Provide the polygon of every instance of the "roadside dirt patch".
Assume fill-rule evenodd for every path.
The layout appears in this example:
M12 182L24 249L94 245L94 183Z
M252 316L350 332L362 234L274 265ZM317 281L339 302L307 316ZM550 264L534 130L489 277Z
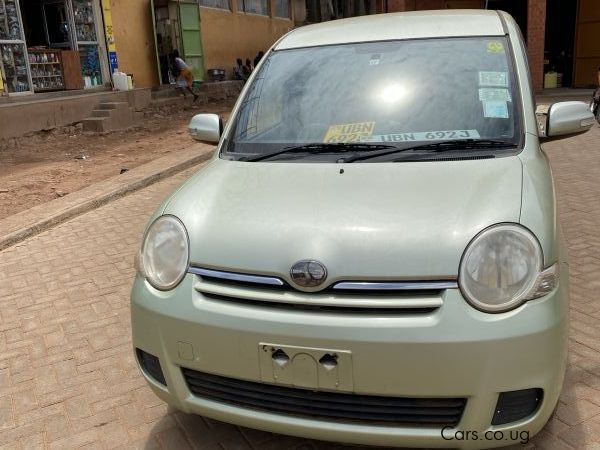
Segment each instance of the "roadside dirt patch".
M127 130L98 134L83 133L78 126L65 127L45 132L39 132L20 138L0 142L0 218L6 217L36 205L68 194L94 183L116 175L154 159L190 146L194 144L187 131L187 125L192 115L204 112L218 113L227 118L233 102L220 102L198 105L174 106L148 109L140 126Z

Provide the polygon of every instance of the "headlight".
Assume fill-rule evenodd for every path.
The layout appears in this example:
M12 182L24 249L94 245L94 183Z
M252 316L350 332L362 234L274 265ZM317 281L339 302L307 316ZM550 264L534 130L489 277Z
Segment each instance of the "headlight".
M187 232L182 222L174 216L164 215L155 220L147 230L142 246L139 259L140 272L153 287L160 290L169 290L178 285L185 275L189 264L189 242Z
M466 300L478 309L488 312L503 312L516 307L528 300L545 295L554 289L558 281L557 263L543 271L543 256L539 242L530 231L519 225L502 224L488 228L476 236L467 247L462 259L459 272L459 286Z

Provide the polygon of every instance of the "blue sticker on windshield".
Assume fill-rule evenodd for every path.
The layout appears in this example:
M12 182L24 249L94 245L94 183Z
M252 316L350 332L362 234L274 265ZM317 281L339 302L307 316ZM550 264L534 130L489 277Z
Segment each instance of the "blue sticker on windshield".
M501 118L506 119L509 117L508 113L508 109L506 101L489 100L491 101L483 101L484 117L489 118Z

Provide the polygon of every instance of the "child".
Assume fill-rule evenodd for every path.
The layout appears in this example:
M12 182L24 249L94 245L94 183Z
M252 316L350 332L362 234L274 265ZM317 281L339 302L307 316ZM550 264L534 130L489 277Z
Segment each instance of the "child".
M253 67L249 58L247 58L243 67L243 72L246 79L248 78L253 70Z
M237 80L247 80L247 76L245 76L244 71L244 66L241 58L237 58L236 63L236 65L233 70L234 79Z
M185 82L187 90L192 94L194 98L194 103L199 97L192 89L194 78L193 80L193 75L189 67L181 57L177 49L173 49L174 66L176 73L175 75L178 80L180 79ZM185 96L185 90L184 93Z

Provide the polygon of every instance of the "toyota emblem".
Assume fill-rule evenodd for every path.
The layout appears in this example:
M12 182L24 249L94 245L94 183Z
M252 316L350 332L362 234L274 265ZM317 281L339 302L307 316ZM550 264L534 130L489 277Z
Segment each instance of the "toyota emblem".
M320 262L312 260L303 260L294 264L291 269L290 272L291 279L299 286L306 287L315 287L321 285L325 280L327 276L327 271L325 266Z

